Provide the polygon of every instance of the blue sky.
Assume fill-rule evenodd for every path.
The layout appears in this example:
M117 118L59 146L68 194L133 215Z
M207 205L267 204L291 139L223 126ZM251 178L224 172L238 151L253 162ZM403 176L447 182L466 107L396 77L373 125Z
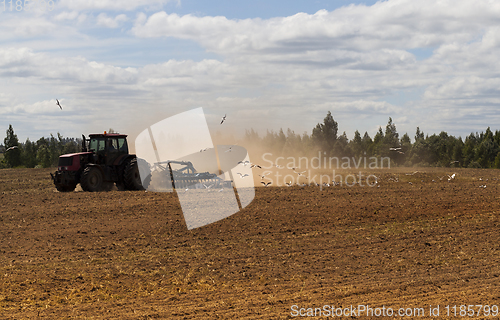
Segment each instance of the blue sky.
M340 127L351 139L356 129L371 136L392 117L400 134L408 133L413 138L417 125L427 134L443 132L462 137L488 128L500 129L499 95L500 81L500 3L484 0L472 2L467 0L420 1L406 0L366 1L258 1L122 0L55 0L51 11L42 9L36 1L29 11L0 7L0 121L0 128L4 133L10 123L22 141L58 133L74 137L111 128L134 136L148 126L164 118L199 107L204 108L210 130L214 133L222 129L218 124L222 115L228 114L223 133L237 136L252 128L263 134L268 130L291 129L298 133L309 132L330 110ZM55 99L61 101L62 111L55 104Z
M227 0L225 1L191 1L171 2L165 8L166 11L182 15L191 14L203 16L224 16L229 19L241 19L254 18L269 19L275 17L282 17L291 16L299 12L313 14L320 10L325 9L330 11L351 4L359 4L372 5L377 1L350 1L346 0L314 1L301 0L279 1L267 1L263 0L249 1L239 0L233 1Z

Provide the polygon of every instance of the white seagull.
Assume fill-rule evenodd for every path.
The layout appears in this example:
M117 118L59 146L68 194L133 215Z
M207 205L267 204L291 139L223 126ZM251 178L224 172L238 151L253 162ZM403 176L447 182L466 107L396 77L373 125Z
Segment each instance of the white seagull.
M240 173L236 173L239 174L241 178L245 178L245 177L249 176L249 175L245 173L245 174Z
M18 148L17 144L16 146L9 147L9 148L4 151L6 152L14 149L18 149Z
M265 179L267 175L271 174L272 173L266 173L268 174L259 175L261 178L261 180Z
M266 187L268 186L273 183L271 181L266 183L264 182L260 182Z
M412 173L408 173L405 175L413 175L417 173L419 173L419 171L416 171Z
M226 113L223 118L222 116L222 118L220 124L222 124L226 119Z

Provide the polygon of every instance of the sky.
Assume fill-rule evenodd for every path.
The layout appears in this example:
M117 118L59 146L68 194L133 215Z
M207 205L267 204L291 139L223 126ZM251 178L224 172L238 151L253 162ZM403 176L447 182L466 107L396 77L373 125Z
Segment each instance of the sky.
M17 1L1 0L0 6L0 130L5 133L10 123L22 142L59 133L65 137L79 137L83 134L98 133L110 128L130 135L132 142L141 131L159 121L183 112L203 107L211 134L241 135L253 128L262 136L269 130L290 129L299 134L308 133L331 111L342 132L352 139L356 130L374 136L380 126L384 129L390 116L401 136L406 132L413 139L417 127L429 135L443 131L464 138L471 133L500 129L500 2L492 0L420 0L351 1L347 0L292 1L238 1L150 0L137 1L87 0L26 1L20 6ZM227 119L222 126L219 121L225 114ZM62 110L56 105L56 98L61 102ZM0 132L1 144L5 135Z

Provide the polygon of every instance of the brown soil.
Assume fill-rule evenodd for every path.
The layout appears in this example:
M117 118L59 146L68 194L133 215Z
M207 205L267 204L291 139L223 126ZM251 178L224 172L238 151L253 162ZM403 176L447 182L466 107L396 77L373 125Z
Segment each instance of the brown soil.
M461 305L500 305L500 188L498 170L418 169L418 173L407 175L415 169L377 170L380 187L277 187L257 188L255 200L239 213L207 226L188 231L175 193L133 192L116 191L97 193L78 192L58 193L51 182L48 169L0 169L0 319L65 319L285 319L294 318L292 306L303 313L325 306L345 307L367 305L371 308L424 308L423 319L430 318L429 307L440 305L440 319L446 314L446 305L453 316L453 305L458 318ZM436 177L457 172L457 178L450 182ZM474 318L487 318L482 309Z

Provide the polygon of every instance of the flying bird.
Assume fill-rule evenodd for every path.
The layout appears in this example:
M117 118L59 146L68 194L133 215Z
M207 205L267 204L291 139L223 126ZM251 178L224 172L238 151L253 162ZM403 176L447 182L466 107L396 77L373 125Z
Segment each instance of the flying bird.
M292 168L292 169L297 175L298 173L298 177L299 176L303 175L306 171L298 172L297 173L296 168Z
M257 167L261 169L263 168L259 165L253 164L251 164L250 168L251 168Z
M400 147L392 147L388 149L391 151L397 151L403 149Z
M220 124L222 124L226 119L226 113L223 118L222 116L222 118Z
M420 171L416 171L412 173L408 173L405 175L413 175L419 172Z
M58 105L62 111L62 106L60 104L58 99L56 99L57 103L56 101L56 105Z
M9 147L9 148L5 150L5 152L15 149L19 148L18 147L17 145L15 146Z
M201 149L200 152L203 152L208 150L210 148L203 148L205 149Z
M266 178L267 175L272 174L270 172L262 175L258 175L260 176L262 180Z
M241 178L245 178L245 177L249 176L249 175L245 173L245 174L240 173L236 173L239 174Z
M268 185L272 184L271 180L270 182L265 183L267 182L261 182L265 187L270 186Z

